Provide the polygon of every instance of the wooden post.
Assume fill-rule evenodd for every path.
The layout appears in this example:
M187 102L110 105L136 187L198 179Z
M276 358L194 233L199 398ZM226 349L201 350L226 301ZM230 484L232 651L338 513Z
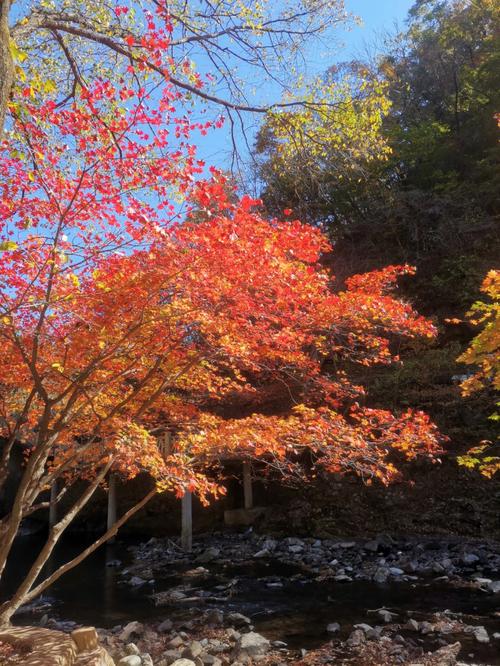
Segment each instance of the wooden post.
M57 522L57 504L58 486L58 482L56 478L52 484L50 488L49 513L49 528L52 528Z
M253 494L251 474L251 464L247 461L243 461L243 480L244 502L244 508L249 509L253 508Z
M192 493L187 491L186 491L182 498L182 518L181 541L182 549L186 552L191 552L192 548Z
M108 480L108 495L107 518L107 529L109 529L116 523L117 517L117 508L116 485L116 474L110 473ZM112 537L107 543L113 543L116 537Z
M170 454L172 446L172 436L171 432L167 430L161 434L158 438L158 446L161 453L164 459Z

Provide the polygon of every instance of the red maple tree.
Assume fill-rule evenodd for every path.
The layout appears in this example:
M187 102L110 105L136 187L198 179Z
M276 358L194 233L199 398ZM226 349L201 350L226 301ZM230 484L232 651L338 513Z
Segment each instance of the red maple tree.
M280 469L292 471L297 450L308 448L317 464L334 471L352 471L387 482L397 475L389 454L396 449L409 457L437 454L440 436L424 414L407 412L401 416L361 407L362 388L354 384L345 369L346 363L367 365L395 361L389 340L394 336L433 336L433 326L391 293L399 275L412 269L398 266L350 278L343 291L333 291L333 276L320 265L321 253L332 250L321 232L294 220L265 220L258 214L258 203L244 196L236 205L226 200L227 185L217 170L202 180L203 167L189 138L208 127L176 113L175 103L180 93L167 83L152 95L134 83L134 66L120 85L100 80L83 90L66 106L40 99L29 89L10 105L14 126L1 148L0 333L2 348L0 418L2 445L0 485L6 482L13 446L24 444L27 461L9 514L0 521L0 577L23 519L47 505L46 491L57 479L64 479L61 497L78 477L89 482L49 532L47 542L13 597L0 607L0 624L8 623L12 614L109 537L156 492L194 490L205 501L223 490L204 474L204 467L225 454L279 461ZM43 566L69 524L112 469L129 479L144 470L154 476L156 487L87 550L41 582L37 580ZM289 414L265 415L258 409L276 383L289 388L296 404ZM161 456L152 432L161 422L175 423L180 436L168 457ZM211 407L225 403L244 404L253 414L244 418L223 418ZM145 35L143 44L150 58L165 45Z

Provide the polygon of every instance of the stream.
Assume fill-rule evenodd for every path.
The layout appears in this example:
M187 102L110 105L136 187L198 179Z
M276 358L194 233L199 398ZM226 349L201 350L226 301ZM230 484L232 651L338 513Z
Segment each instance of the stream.
M256 631L273 640L285 641L291 649L312 649L326 642L329 637L325 629L329 623L337 622L342 626L338 638L346 639L355 623L376 623L369 611L384 607L397 614L398 622L405 622L411 617L418 621L428 620L433 613L448 611L453 618L456 614L471 624L484 626L490 634L500 631L499 595L490 595L478 589L432 580L411 583L393 581L383 584L367 581L337 582L333 580L319 581L305 574L299 566L271 561L258 560L231 564L211 563L197 569L187 563L173 564L154 576L154 583L133 587L123 577L132 561L129 547L135 542L119 541L102 548L56 582L43 596L34 621L32 611L17 614L16 622L22 625L37 622L44 613L56 618L108 628L135 620L155 623L168 617L175 620L188 618L201 610L215 607L241 613L251 618ZM43 535L21 537L15 545L0 595L3 599L12 592L43 543ZM461 657L474 658L474 663L500 665L500 640L493 640L488 644L479 644L470 636L463 635L449 640L461 640L463 647ZM150 595L180 586L192 591L201 590L206 599L192 605L181 601L160 607L154 605ZM49 573L56 567L80 552L87 543L79 536L69 535L58 547L44 573ZM428 636L420 640L434 649L440 645L436 636ZM119 560L121 566L109 566ZM220 599L222 590L226 599Z

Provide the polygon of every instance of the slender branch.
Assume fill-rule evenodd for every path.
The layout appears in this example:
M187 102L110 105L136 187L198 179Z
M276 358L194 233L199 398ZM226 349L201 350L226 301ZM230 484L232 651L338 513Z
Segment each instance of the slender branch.
M156 487L148 492L144 498L130 509L109 529L95 542L84 550L77 556L60 567L55 572L36 587L27 595L24 598L23 603L28 603L39 595L59 578L67 572L76 566L88 556L100 547L104 543L116 534L119 528L132 516L145 506L149 501L157 492Z

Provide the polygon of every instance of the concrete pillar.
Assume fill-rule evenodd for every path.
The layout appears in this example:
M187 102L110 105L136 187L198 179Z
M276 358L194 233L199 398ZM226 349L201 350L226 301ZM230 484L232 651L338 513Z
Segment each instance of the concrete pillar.
M245 461L243 464L243 480L244 502L244 508L249 509L253 508L253 494L251 474L251 465L249 461Z
M52 528L57 522L57 508L58 482L57 478L52 484L50 489L49 512L49 528Z
M191 552L192 548L192 493L187 491L186 491L182 498L182 518L181 541L182 549L186 552Z
M108 480L108 495L107 518L107 529L109 529L116 523L117 517L117 508L116 485L116 474L110 473ZM113 537L107 542L110 543L114 542L115 538Z

